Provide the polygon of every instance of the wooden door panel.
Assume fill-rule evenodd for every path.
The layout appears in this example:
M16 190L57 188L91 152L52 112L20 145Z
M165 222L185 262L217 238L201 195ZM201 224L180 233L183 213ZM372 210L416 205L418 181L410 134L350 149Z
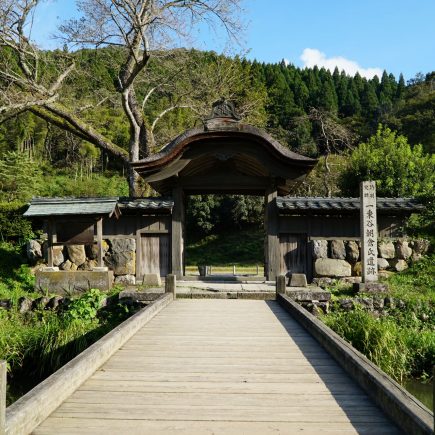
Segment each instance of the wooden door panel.
M167 234L149 235L143 234L141 238L140 267L140 278L145 274L155 273L165 277L169 272L170 245L169 240L169 235Z
M307 236L303 234L280 234L281 266L281 273L285 274L288 273L303 273L308 274L307 249Z

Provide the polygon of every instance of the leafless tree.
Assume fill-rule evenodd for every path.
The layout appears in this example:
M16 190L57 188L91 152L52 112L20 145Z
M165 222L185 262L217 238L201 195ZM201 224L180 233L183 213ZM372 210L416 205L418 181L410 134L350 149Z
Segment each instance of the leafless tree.
M179 98L166 107L150 122L144 117L144 106L158 87L164 86L164 82L151 86L141 101L138 97L136 85L147 70L151 57L164 53L186 41L197 24L206 22L212 28L223 27L229 37L235 37L240 33L239 0L77 0L77 5L81 14L80 18L70 20L61 26L59 36L65 43L78 47L118 47L125 54L117 76L116 89L125 115L128 120L130 132L128 152L99 132L76 111L64 103L62 91L63 84L73 75L75 67L74 57L65 53L56 56L38 49L30 38L34 12L40 0L0 0L0 116L6 116L27 110L55 125L93 144L124 163L128 167L130 192L134 196L137 176L128 164L149 155L154 142L153 134L159 120L169 112L177 108L194 106L191 98ZM42 74L41 65L50 62L49 73ZM176 83L178 77L174 76L170 84Z
M329 158L332 153L337 154L341 154L347 150L353 149L357 139L354 133L338 121L334 115L327 111L317 108L311 108L308 114L301 117L301 120L309 120L313 126L317 144L319 149L319 153L323 156L324 171L323 182L327 197L332 197L332 190L330 182L331 178L331 168L329 162Z

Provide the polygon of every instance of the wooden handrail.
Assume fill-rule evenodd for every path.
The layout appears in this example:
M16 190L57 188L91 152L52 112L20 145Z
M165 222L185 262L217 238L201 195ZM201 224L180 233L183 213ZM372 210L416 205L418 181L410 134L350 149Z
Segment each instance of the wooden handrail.
M7 364L5 360L0 360L0 435L5 435L6 408L6 400L7 378Z

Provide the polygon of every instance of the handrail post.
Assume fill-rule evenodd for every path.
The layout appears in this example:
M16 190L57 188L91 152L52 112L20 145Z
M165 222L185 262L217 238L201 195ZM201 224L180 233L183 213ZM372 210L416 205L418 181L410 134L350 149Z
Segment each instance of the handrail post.
M278 297L278 294L284 294L285 296L286 286L286 277L283 275L278 275L276 278L276 293Z
M7 366L6 361L0 359L0 435L4 435L6 428L6 398L7 376Z
M169 274L166 276L165 285L165 293L172 293L173 297L173 299L176 299L176 275L174 274Z

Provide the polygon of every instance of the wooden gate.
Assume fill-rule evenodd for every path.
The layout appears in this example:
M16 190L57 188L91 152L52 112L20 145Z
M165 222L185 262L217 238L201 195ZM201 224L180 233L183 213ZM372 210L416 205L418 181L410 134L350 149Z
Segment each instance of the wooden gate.
M309 269L307 235L305 234L289 234L280 234L280 252L281 264L280 266L282 274L291 273L303 273L309 276Z
M150 235L146 234L142 234L141 239L139 269L138 277L141 278L144 274L155 273L165 277L170 271L170 243L169 234L156 234Z

